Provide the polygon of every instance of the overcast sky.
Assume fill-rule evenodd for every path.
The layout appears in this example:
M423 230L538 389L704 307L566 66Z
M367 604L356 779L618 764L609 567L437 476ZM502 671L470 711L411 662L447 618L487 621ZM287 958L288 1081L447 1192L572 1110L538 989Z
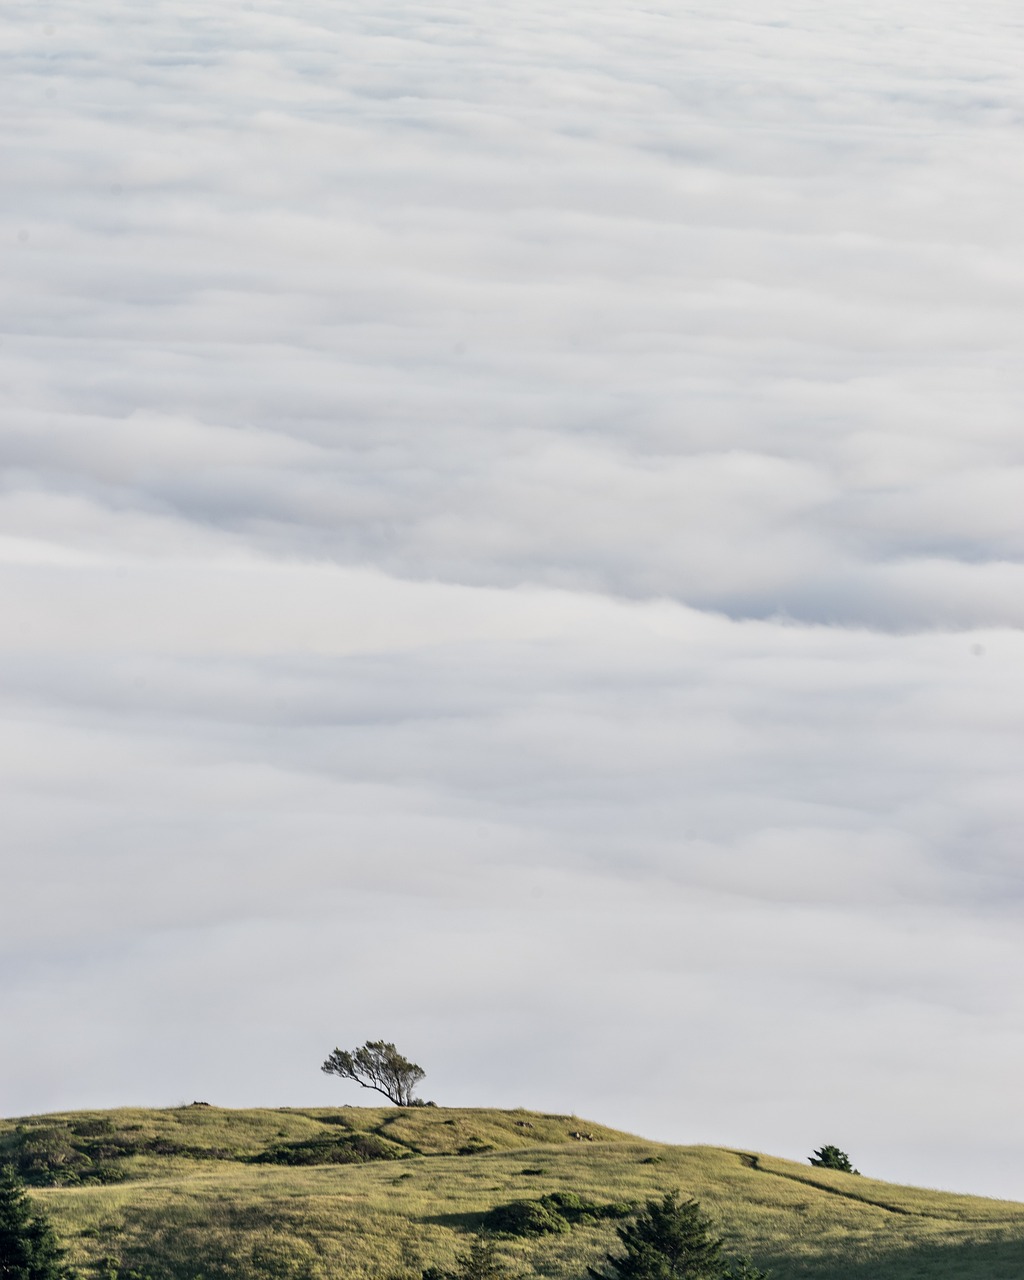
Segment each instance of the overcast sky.
M728 0L635 6L609 0L230 0L9 0L0 17L0 770L4 805L0 913L0 1113L201 1099L232 1106L364 1102L371 1096L318 1072L328 1051L386 1037L427 1069L424 1094L450 1105L529 1106L577 1114L667 1141L720 1143L805 1159L815 1145L838 1143L865 1173L1024 1199L1024 1001L1021 738L1024 703L1024 21L1004 0Z

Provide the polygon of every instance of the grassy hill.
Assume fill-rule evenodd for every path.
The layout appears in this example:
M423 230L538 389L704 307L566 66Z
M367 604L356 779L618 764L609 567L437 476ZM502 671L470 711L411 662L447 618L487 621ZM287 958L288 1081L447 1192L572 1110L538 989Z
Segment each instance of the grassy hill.
M674 1187L696 1196L717 1221L731 1251L748 1253L778 1280L1020 1279L1024 1274L1024 1205L927 1191L821 1170L752 1152L655 1144L572 1117L529 1112L432 1108L320 1108L235 1111L194 1104L173 1109L70 1113L0 1121L0 1158L18 1165L86 1276L127 1277L132 1271L164 1280L364 1280L416 1275L429 1264L449 1265L494 1206L569 1191L598 1204L638 1201ZM501 1249L525 1276L575 1280L615 1242L613 1221L584 1221L560 1234L502 1240Z

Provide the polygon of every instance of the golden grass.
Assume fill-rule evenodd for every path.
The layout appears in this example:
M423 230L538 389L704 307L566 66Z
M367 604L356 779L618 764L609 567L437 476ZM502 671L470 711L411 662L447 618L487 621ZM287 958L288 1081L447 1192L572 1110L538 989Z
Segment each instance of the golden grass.
M597 1201L642 1200L674 1187L696 1196L719 1224L731 1251L748 1253L779 1280L936 1280L1019 1280L1024 1274L1024 1205L902 1187L753 1153L702 1147L675 1147L645 1142L574 1117L488 1110L361 1108L238 1111L201 1107L156 1111L128 1110L103 1113L114 1125L140 1136L185 1142L192 1148L232 1152L231 1158L138 1154L126 1161L131 1182L37 1191L80 1267L90 1276L135 1269L158 1280L236 1280L384 1280L450 1262L493 1205L567 1189ZM502 1242L501 1249L525 1277L578 1278L615 1243L613 1223L575 1227L569 1235ZM357 1165L293 1167L244 1163L269 1146L340 1131L378 1132L411 1153L408 1158ZM22 1122L42 1127L84 1117L54 1117ZM0 1121L0 1141L16 1122Z

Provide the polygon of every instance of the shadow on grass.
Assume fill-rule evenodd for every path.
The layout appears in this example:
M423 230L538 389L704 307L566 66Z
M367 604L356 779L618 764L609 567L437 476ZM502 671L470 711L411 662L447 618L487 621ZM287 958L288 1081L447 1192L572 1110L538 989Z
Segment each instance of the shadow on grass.
M483 1228L483 1214L478 1212L468 1212L464 1213L455 1213L417 1216L417 1220L425 1224L441 1226L464 1232L470 1232L479 1233Z
M1024 1240L997 1240L985 1242L941 1245L909 1246L903 1249L871 1253L853 1248L848 1254L830 1254L815 1260L757 1254L758 1265L769 1268L773 1280L1021 1280L1024 1275Z

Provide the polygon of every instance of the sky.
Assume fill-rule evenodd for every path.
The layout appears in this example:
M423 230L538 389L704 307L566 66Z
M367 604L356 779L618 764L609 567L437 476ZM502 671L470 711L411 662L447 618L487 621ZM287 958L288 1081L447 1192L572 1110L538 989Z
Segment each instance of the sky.
M446 1105L529 1107L584 1117L669 1142L719 1144L799 1159L837 1143L866 1174L1024 1200L1024 889L1021 733L1024 710L1024 166L1024 19L1004 0L713 0L634 6L602 0L251 0L9 0L0 16L0 1040L0 1115L133 1104L340 1105L373 1097L318 1070L329 1051L383 1037L425 1068L424 1095Z

